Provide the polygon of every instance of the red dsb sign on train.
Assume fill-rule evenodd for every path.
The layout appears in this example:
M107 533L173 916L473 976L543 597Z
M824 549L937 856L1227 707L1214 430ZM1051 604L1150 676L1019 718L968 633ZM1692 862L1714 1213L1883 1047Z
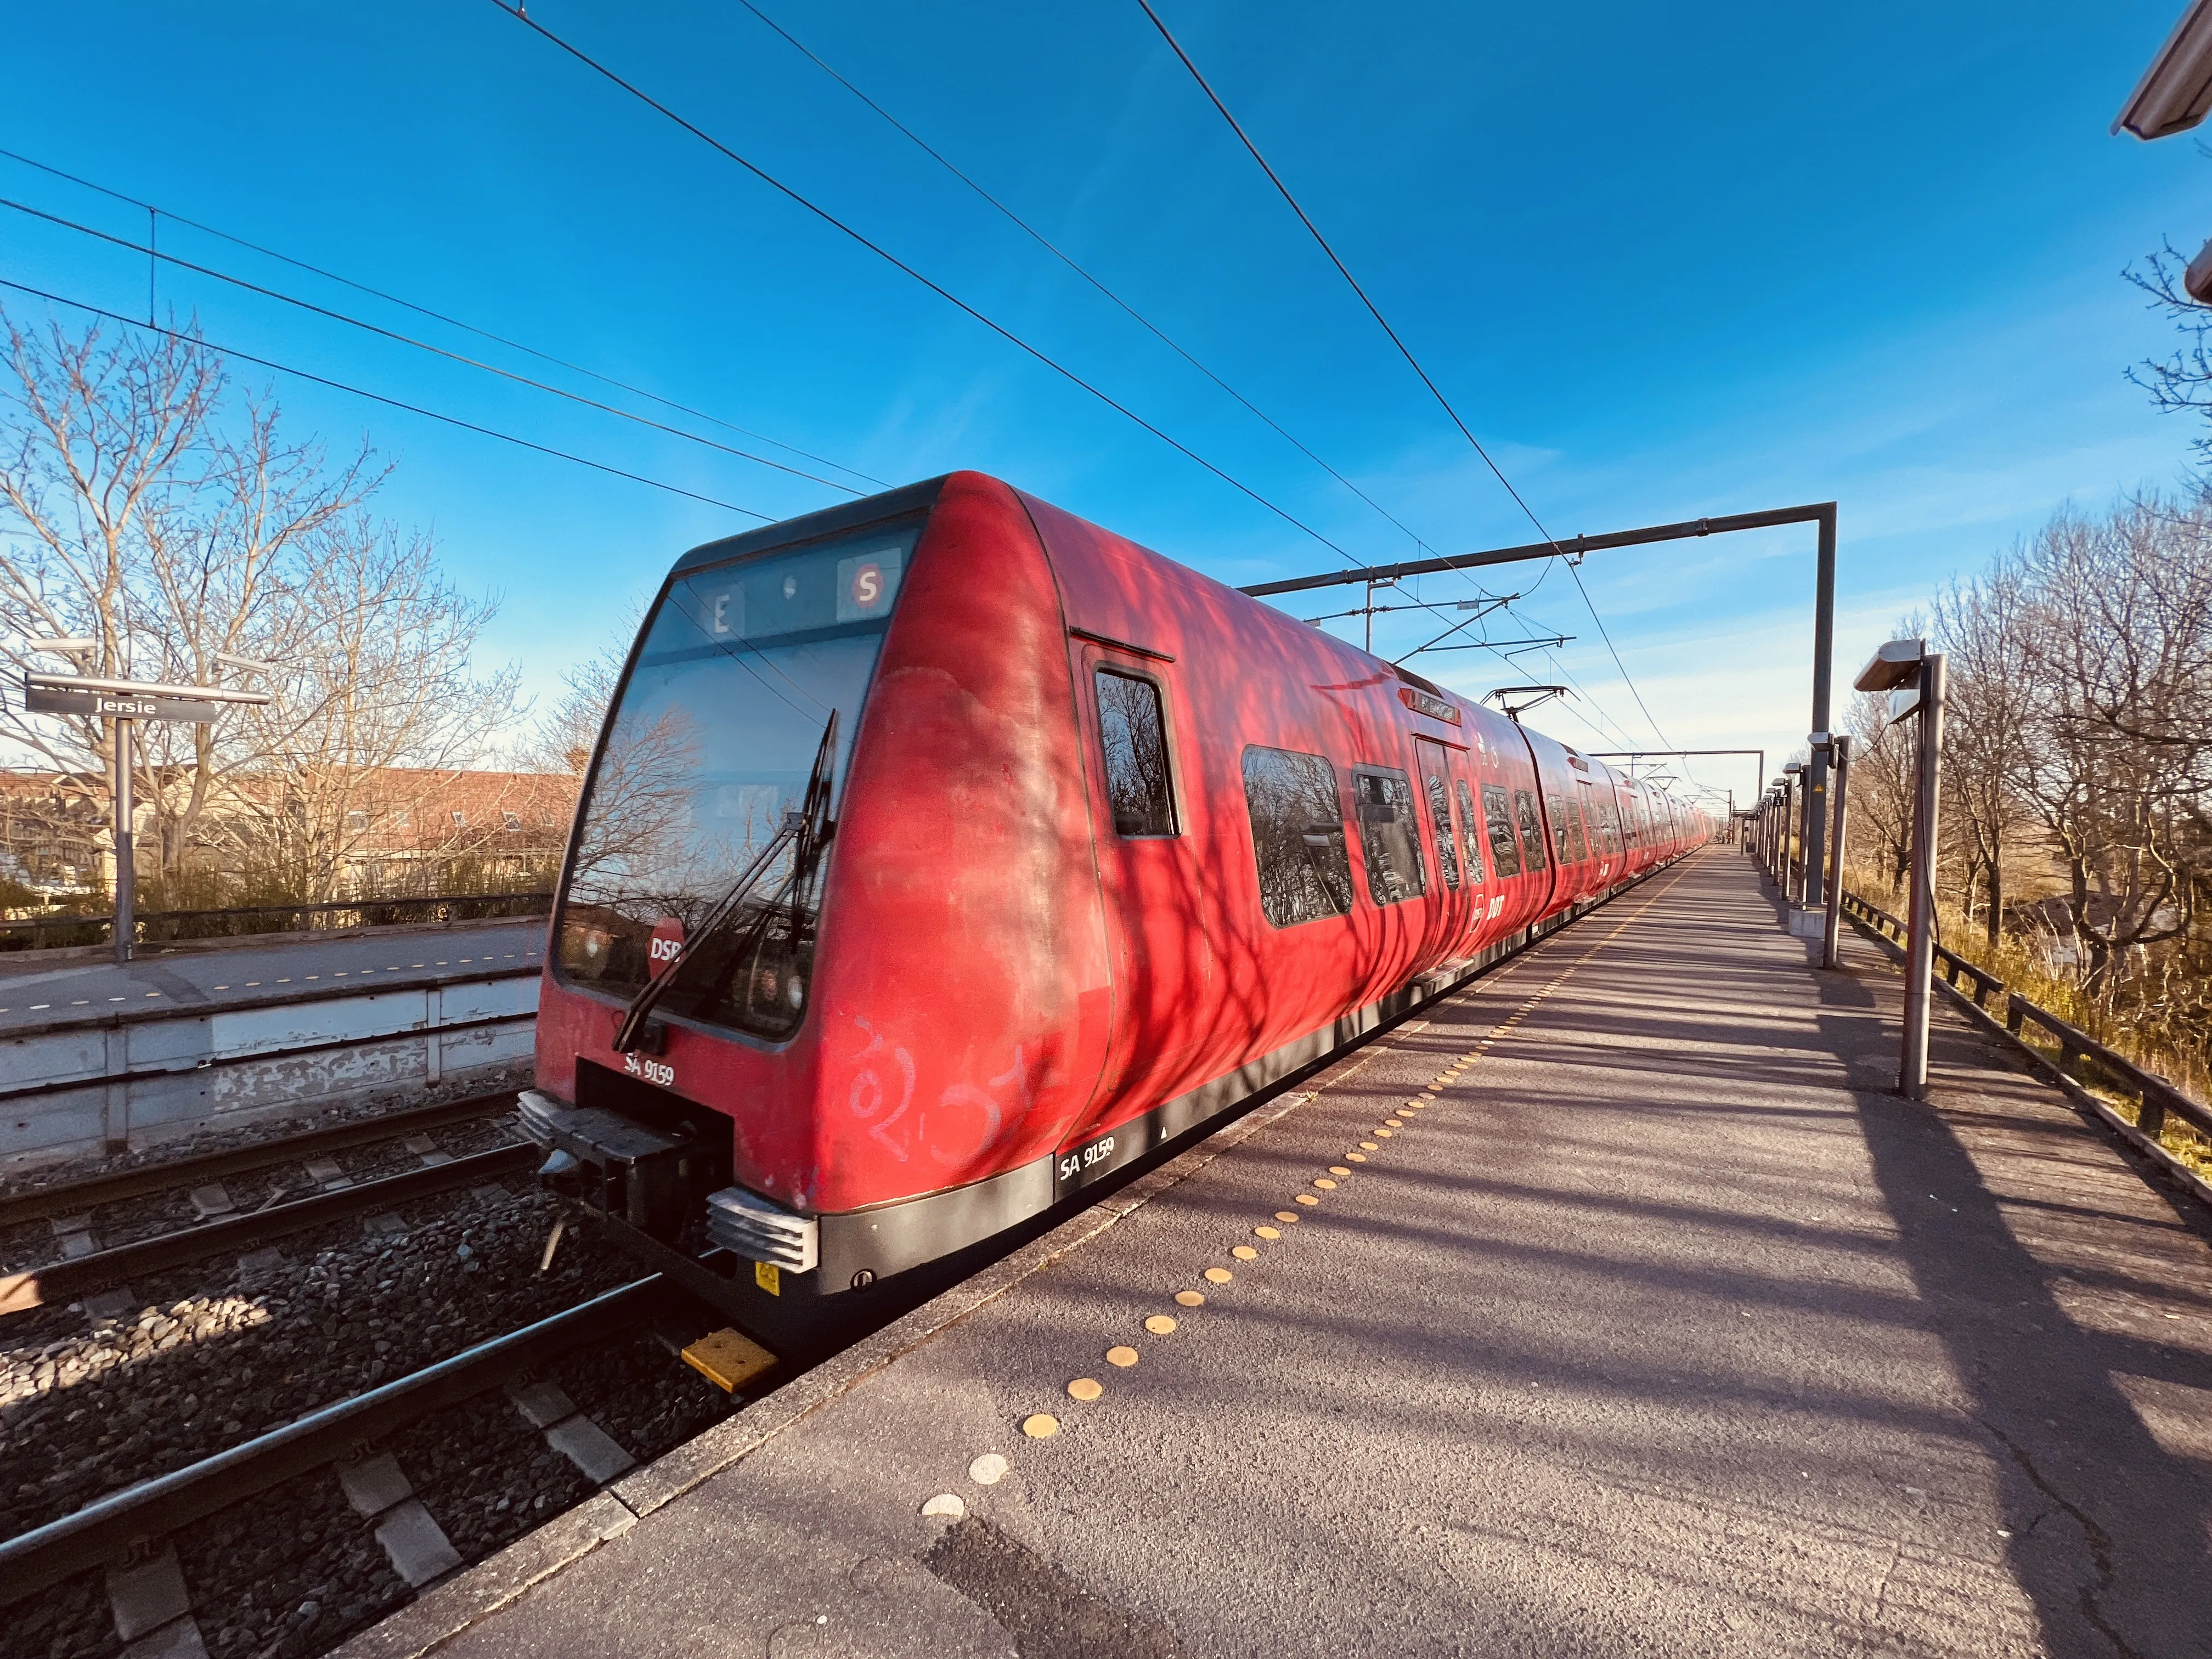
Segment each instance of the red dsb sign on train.
M684 928L681 918L665 915L656 923L649 940L648 955L650 974L656 979L661 975L681 951L684 937Z

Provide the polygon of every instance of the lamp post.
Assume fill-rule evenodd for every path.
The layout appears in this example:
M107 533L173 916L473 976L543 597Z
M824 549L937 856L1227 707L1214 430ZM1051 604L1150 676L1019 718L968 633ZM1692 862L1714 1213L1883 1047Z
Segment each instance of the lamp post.
M1889 692L1891 723L1917 716L1916 790L1911 851L1905 1010L1899 1092L1912 1099L1926 1098L1929 1017L1934 943L1934 880L1938 830L1940 766L1945 708L1946 658L1943 653L1929 651L1924 639L1890 641L1880 648L1855 682L1858 690Z
M1822 966L1833 969L1839 965L1839 933L1845 840L1847 795L1850 741L1847 735L1828 736L1826 746L1833 763L1830 775L1833 795L1831 819L1832 825L1822 935Z
M1792 762L1784 765L1784 802L1781 830L1783 841L1782 883L1783 895L1786 902L1796 896L1792 887L1800 887L1802 870L1799 862L1802 842L1799 836L1799 819L1802 811L1799 780L1804 769L1802 763Z

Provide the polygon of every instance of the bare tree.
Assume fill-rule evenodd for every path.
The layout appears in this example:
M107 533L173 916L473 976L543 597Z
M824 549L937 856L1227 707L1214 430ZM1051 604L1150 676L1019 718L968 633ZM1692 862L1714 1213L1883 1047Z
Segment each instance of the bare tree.
M215 683L218 653L252 655L282 599L278 573L307 541L374 487L365 453L332 471L315 446L286 441L272 403L245 399L234 422L226 422L228 387L222 363L192 333L69 336L53 321L35 331L2 313L11 381L0 415L0 657L16 668L59 667L30 648L28 641L58 635L89 637L97 646L82 665L100 676ZM225 725L142 727L137 771L163 872L175 872L221 775L249 760L251 752L226 739ZM98 718L36 716L10 704L0 714L0 735L63 773L106 773L113 768L112 728Z
M397 813L415 819L424 851L434 856L441 839L422 810L436 789L436 774L477 764L514 719L518 669L511 665L479 679L470 658L496 605L458 593L441 576L433 544L357 513L324 525L309 540L283 582L283 600L263 648L277 666L273 706L250 711L244 726L260 768L283 782L246 794L261 845L276 851L303 892L322 899L337 896L351 854Z
M1985 938L1993 949L2002 938L2008 857L2016 856L2015 844L2033 820L2014 783L2036 718L2038 695L2030 637L2039 621L2019 570L2002 562L1984 578L1949 586L1936 599L1933 630L1948 659L1943 824L1964 869L1965 908L1972 919L1978 889L1983 899Z
M434 545L369 517L363 505L382 481L366 449L333 467L316 443L289 439L270 398L232 395L222 362L187 326L172 333L70 336L53 322L37 331L5 319L9 386L0 412L0 659L34 667L28 639L76 634L98 641L88 667L106 676L212 684L229 677L219 653L271 663L272 708L229 711L219 724L146 726L138 772L165 875L175 875L199 846L283 872L288 888L312 898L335 895L353 850L374 826L363 792L389 813L396 769L454 769L477 761L515 720L515 669L477 677L470 660L495 605L459 594L441 574ZM12 706L0 713L0 738L66 774L112 767L112 738L104 721L28 715Z
M2033 684L2035 715L2013 772L2014 783L2060 852L2069 882L2073 926L2087 953L2084 983L2095 994L2110 994L2122 957L2183 936L2193 921L2205 872L2190 857L2203 823L2212 733L2202 714L2208 656L2212 656L2212 502L2181 506L2148 498L2128 502L2101 521L2063 513L2017 556L2016 569L2035 609L2025 660Z

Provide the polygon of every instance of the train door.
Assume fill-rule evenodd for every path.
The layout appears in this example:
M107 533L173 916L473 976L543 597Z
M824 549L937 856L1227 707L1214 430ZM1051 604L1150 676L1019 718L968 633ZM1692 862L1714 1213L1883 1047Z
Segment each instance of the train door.
M1115 975L1112 1036L1103 1086L1094 1099L1094 1113L1109 1114L1133 1092L1157 1098L1176 1092L1210 1036L1206 1018L1218 969L1191 836L1184 759L1197 751L1176 735L1184 714L1163 661L1086 645L1078 653L1087 722L1086 757L1092 776L1094 844Z
M1420 799L1418 809L1431 828L1441 884L1431 895L1431 915L1435 918L1424 955L1431 960L1456 953L1469 926L1469 890L1464 870L1464 840L1455 821L1452 770L1446 745L1425 737L1416 737L1414 743Z
M1474 752L1462 750L1448 756L1455 814L1460 832L1460 851L1467 901L1465 928L1456 938L1451 952L1456 957L1472 954L1495 933L1492 923L1505 902L1499 884L1492 879L1486 849L1486 838L1478 781L1480 775Z

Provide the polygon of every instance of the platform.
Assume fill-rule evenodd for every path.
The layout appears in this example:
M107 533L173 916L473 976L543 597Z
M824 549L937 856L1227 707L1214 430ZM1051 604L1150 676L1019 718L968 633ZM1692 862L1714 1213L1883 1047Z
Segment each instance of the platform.
M128 965L93 957L0 956L0 1034L145 1010L206 1010L301 998L357 988L362 981L401 985L529 965L540 960L545 926L543 917L453 925L348 931L325 937L259 942L252 938L198 943L185 948L150 947Z
M1716 848L1659 876L1342 1062L849 1353L802 1376L350 1642L345 1659L740 1653L794 1656L1139 1655L2203 1655L2212 1500L2212 1254L2204 1224L1984 1037L1939 1012L1930 1107L1894 1097L1896 973L1856 940L1841 974L1814 970L1745 859ZM1465 1054L1480 1056L1420 1112L1399 1110Z

